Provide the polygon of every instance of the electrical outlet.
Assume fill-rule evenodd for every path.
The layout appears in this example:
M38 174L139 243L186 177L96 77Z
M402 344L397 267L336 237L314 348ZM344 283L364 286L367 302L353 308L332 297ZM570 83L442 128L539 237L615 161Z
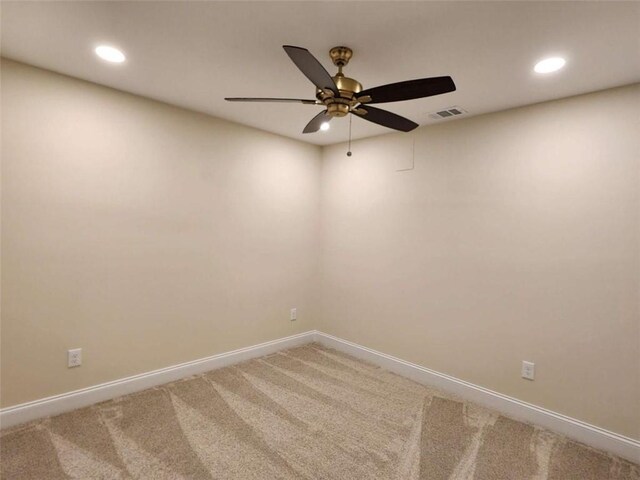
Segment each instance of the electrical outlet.
M522 367L521 374L522 378L530 380L534 380L535 374L535 364L532 362L527 361L523 361L522 363Z
M290 321L296 321L297 319L297 308L291 308L290 313Z
M82 362L82 351L81 347L76 349L72 349L68 350L68 366L69 368L81 366Z

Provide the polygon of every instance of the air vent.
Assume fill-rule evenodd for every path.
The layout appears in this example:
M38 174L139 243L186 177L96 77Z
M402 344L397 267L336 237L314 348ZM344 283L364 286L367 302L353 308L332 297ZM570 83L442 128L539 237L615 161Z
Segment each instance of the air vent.
M469 113L464 109L457 106L453 106L429 114L430 118L438 120L464 115L464 114Z

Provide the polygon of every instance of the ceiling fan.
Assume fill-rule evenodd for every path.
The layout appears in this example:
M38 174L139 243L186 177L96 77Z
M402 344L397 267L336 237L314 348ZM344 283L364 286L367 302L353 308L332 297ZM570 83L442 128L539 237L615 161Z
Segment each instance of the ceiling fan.
M307 49L295 46L285 45L284 50L299 69L316 87L316 99L266 98L248 98L244 97L224 98L228 101L245 102L275 102L298 103L310 105L322 105L327 108L314 117L303 129L303 134L317 132L323 123L328 122L334 117L343 117L350 113L377 124L400 131L408 132L418 127L417 123L391 112L370 106L370 104L377 104L422 98L456 91L456 86L450 76L426 78L394 83L363 90L362 86L357 80L344 76L342 69L347 65L353 54L350 48L342 46L332 48L329 53L334 65L338 67L338 72L332 77L315 57Z

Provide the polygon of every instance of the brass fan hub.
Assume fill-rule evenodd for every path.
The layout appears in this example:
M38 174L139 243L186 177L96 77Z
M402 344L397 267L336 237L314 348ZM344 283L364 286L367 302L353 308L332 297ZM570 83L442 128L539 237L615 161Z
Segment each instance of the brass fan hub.
M342 72L342 68L347 65L353 54L351 49L343 46L335 47L330 50L330 55L334 64L338 67L338 73L332 77L338 89L339 97L330 91L317 90L316 97L321 102L327 107L327 114L333 117L342 117L347 115L359 102L355 100L355 95L363 90L362 86L357 80L345 76Z
M339 74L335 76L334 75L333 79L340 92L341 96L349 98L352 98L355 93L359 93L362 89L362 85L354 79L345 76L341 74Z

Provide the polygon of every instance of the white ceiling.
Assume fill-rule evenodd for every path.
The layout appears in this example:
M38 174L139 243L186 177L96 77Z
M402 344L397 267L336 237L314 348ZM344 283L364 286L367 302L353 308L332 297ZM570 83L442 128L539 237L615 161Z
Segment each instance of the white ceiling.
M224 96L251 96L313 98L314 88L283 52L281 45L290 44L308 48L334 74L327 50L339 44L352 47L355 55L345 72L368 87L422 77L451 75L459 89L455 92L425 99L380 105L424 125L432 122L427 113L457 104L474 115L640 81L640 2L393 2L2 2L2 54L6 57L312 143L329 144L347 140L348 119L335 119L329 132L302 135L302 128L322 107L297 104L244 104L224 102ZM531 72L535 61L550 55L565 56L568 65L561 71L544 77ZM128 55L123 65L108 64L94 57L93 47L103 42L119 47ZM384 128L354 117L353 136L359 138L389 132Z

